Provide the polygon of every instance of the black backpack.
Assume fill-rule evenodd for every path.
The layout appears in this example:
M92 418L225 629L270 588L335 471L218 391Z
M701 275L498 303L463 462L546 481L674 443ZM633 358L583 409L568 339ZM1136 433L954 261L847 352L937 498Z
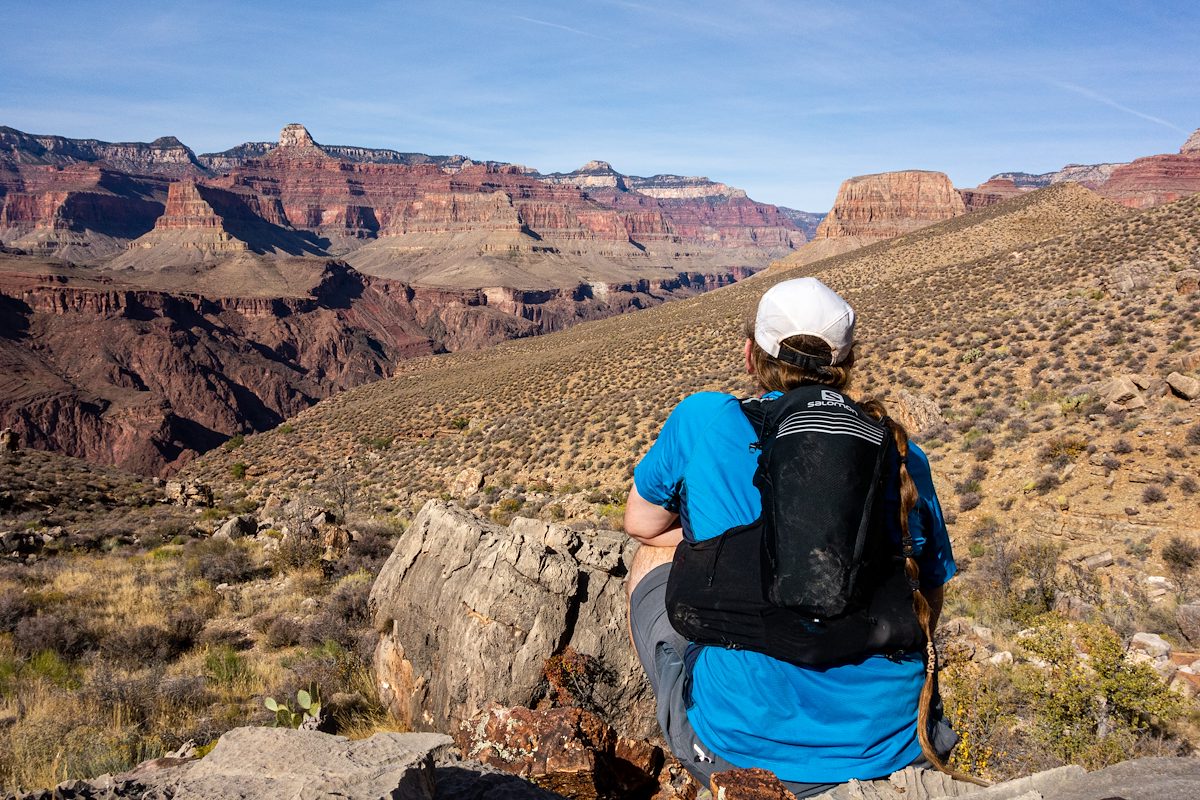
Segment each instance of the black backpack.
M913 609L913 589L903 567L912 542L896 543L888 529L898 530L899 503L887 501L887 481L897 481L898 455L886 423L873 419L845 395L819 385L803 385L774 400L745 399L740 406L760 437L752 447L761 449L754 481L762 496L762 513L758 520L703 541L684 541L677 548L667 588L667 610L674 629L694 643L757 651L799 665L822 667L857 662L872 654L898 655L922 648L926 640Z

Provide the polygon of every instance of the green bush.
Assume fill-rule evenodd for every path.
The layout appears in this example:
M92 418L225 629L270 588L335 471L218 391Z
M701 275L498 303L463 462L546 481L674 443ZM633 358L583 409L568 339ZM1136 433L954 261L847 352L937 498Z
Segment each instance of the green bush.
M1031 655L1046 663L1044 669L1029 667L1018 672L1018 687L1032 702L1036 738L1064 763L1076 763L1092 770L1128 758L1130 746L1139 739L1160 733L1183 712L1181 701L1148 665L1129 661L1115 632L1101 624L1070 622L1055 612L1036 619L1031 633L1022 639L1021 646Z

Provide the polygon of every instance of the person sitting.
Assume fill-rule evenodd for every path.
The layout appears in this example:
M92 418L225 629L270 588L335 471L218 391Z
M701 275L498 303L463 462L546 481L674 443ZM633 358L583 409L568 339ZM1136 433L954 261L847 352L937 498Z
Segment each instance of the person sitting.
M759 437L736 396L706 391L686 397L671 412L654 443L636 467L624 521L626 532L640 543L627 579L631 638L656 696L658 721L672 753L706 786L712 773L744 766L771 770L798 797L812 796L848 780L880 778L924 759L918 735L918 708L926 673L923 645L907 653L871 653L840 664L815 667L782 660L753 649L691 642L672 627L666 592L676 552L760 519L763 500L754 482ZM840 398L850 384L854 361L854 312L843 299L814 277L779 282L762 296L744 347L745 368L755 381L764 407L800 387L816 386ZM957 569L926 457L898 425L886 420L895 440L885 463L885 506L894 510L887 532L899 553L902 517L919 577L913 581L927 605L928 631L932 631L943 601L943 585ZM930 728L941 758L952 748L954 736L944 721ZM879 403L862 403L878 419L884 415ZM734 590L763 594L762 585L748 585Z

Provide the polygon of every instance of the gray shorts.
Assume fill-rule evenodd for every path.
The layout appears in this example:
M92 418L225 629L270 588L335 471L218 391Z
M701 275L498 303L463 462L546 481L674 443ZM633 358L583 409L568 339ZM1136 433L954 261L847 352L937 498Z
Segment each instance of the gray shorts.
M698 737L688 719L685 701L687 674L684 658L688 642L673 629L666 614L666 587L671 565L664 564L655 568L638 583L631 597L630 618L632 635L639 659L656 695L658 721L670 750L686 769L706 788L709 784L712 773L738 768L709 749ZM783 781L784 785L798 798L809 797L831 789L838 784L814 784Z

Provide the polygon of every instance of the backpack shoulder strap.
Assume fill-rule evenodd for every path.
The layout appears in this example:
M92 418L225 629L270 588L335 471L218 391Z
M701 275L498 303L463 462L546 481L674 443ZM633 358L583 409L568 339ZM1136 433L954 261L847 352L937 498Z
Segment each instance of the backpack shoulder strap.
M761 450L765 434L768 417L768 404L774 401L756 397L751 397L738 400L741 410L749 422L756 435L756 440L751 445L751 449L755 451Z

